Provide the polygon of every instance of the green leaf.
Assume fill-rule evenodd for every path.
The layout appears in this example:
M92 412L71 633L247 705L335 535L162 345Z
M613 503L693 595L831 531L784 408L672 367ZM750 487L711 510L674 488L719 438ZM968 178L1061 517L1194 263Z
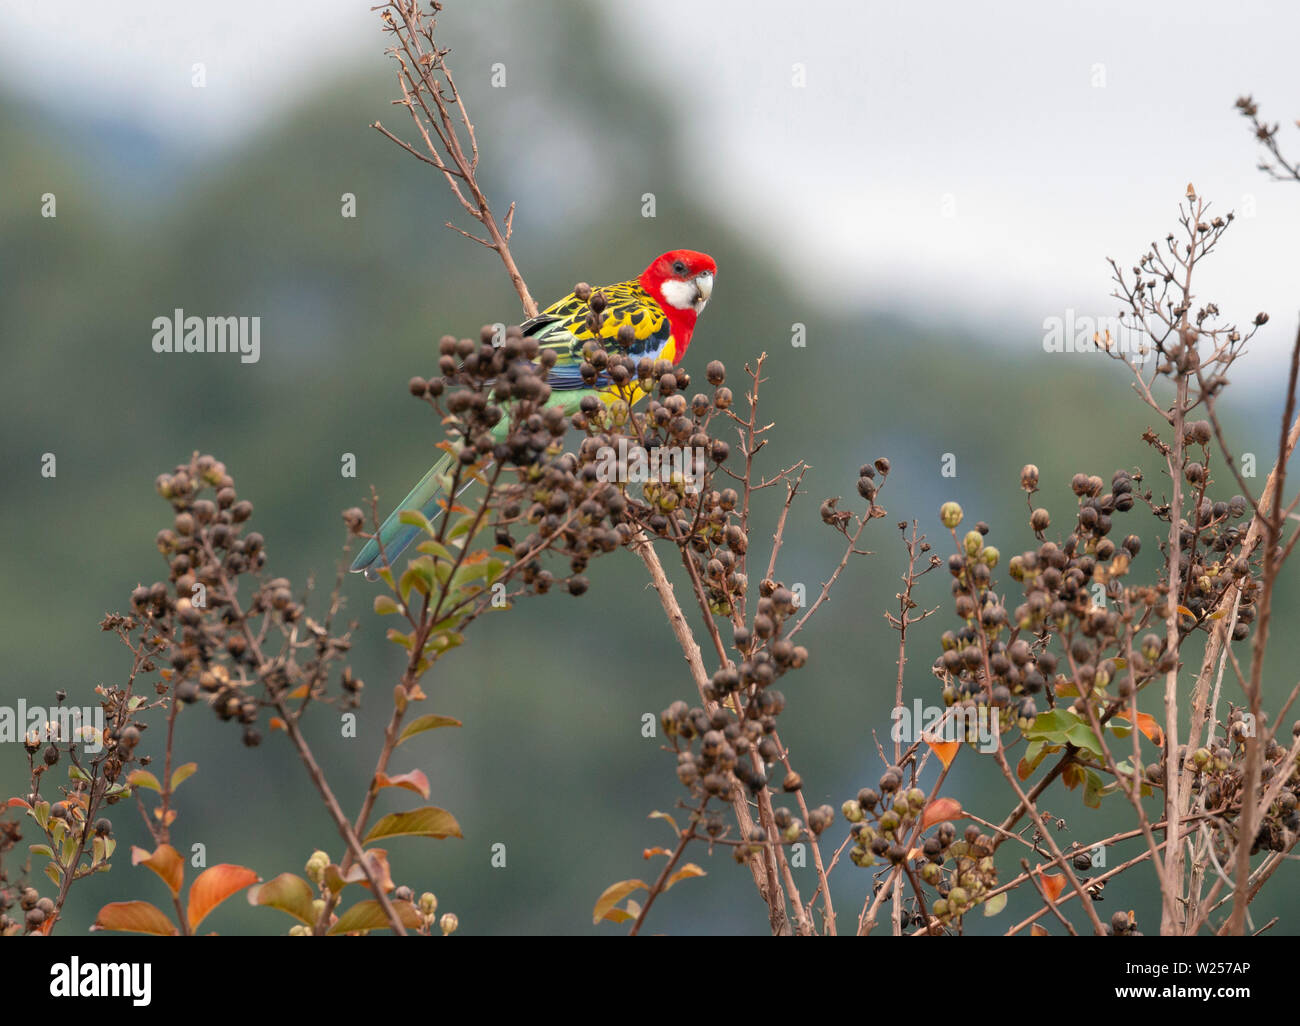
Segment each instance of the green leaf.
M453 648L457 647L463 643L464 636L456 632L446 631L431 635L425 644L423 651L424 655L431 655L436 658Z
M1078 722L1077 717L1069 716L1062 710L1048 710L1037 715L1033 724L1025 733L1026 737L1033 739L1038 738L1060 744L1066 742L1065 731Z
M95 835L92 842L92 865L97 865L106 861L112 857L116 847L116 840Z
M1067 710L1056 709L1039 714L1034 723L1025 733L1026 738L1033 740L1042 740L1056 744L1071 743L1077 748L1089 751L1098 756L1102 754L1101 746L1090 725L1074 713Z
M421 552L435 557L440 560L450 563L454 561L452 553L442 544L434 539L427 539L416 546L417 550Z
M49 830L48 825L50 810L50 803L46 801L38 801L32 809L32 814L44 832L44 830Z
M198 764L195 762L189 762L175 769L172 774L170 785L172 791L174 791L186 780L198 770Z
M384 594L379 594L375 596L373 604L373 611L378 615L391 615L401 612L401 607L392 596Z
M89 775L77 765L70 763L68 769L68 774L70 779L88 783L92 780Z
M313 908L315 894L311 886L299 876L286 872L265 883L252 887L247 894L250 905L276 908L298 919L309 926L314 926L316 921Z
M412 590L427 596L433 591L436 582L435 565L430 557L421 556L415 559L411 560L401 577L398 590L405 602L410 603L409 595Z
M401 744L411 737L426 731L443 727L459 727L463 724L454 718L433 714L428 714L420 717L410 723L398 738L397 744Z
M329 935L336 935L367 930L390 928L390 924L379 902L374 899L368 899L357 903L344 912L328 931ZM423 924L423 917L410 901L392 901L391 903L399 919L407 929L419 929Z
M432 806L414 810L395 813L382 817L371 829L362 844L368 844L384 838L396 836L423 836L438 839L449 837L463 837L459 824L449 812Z
M453 541L463 537L469 535L472 527L476 518L475 514L466 514L457 519L447 534L448 539ZM485 517L479 527L480 531L488 518Z
M426 533L431 533L432 529L429 521L421 511L413 509L399 511L398 519L401 524L418 527Z
M53 850L48 846L44 844L32 844L29 849L32 855L40 855L53 860L55 856Z
M1079 749L1088 751L1099 757L1103 754L1101 744L1089 723L1080 722L1066 732L1067 739Z
M1085 790L1083 799L1086 807L1093 808L1099 808L1101 804L1101 796L1103 792L1104 783L1099 774L1091 770L1085 770Z
M62 882L62 876L57 864L51 861L46 864L44 868L45 875L57 886L61 886Z
M162 791L161 785L157 778L152 772L142 769L137 769L128 774L127 780L130 785L134 787L143 787L158 792Z
M1008 894L1004 891L983 903L983 915L986 917L992 917L997 915L1005 908L1008 898Z

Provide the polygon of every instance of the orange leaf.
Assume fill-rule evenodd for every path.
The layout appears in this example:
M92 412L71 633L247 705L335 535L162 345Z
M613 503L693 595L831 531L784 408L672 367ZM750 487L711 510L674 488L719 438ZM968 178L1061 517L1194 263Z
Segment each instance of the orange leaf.
M1035 767L1028 762L1025 758L1021 758L1017 765L1016 770L1017 777L1022 781L1027 780L1032 773Z
M132 865L145 865L157 874L167 884L174 897L178 895L183 884L184 874L184 861L177 851L168 844L162 844L153 853L134 845L131 850Z
M1044 891L1054 903L1066 886L1066 880L1063 875L1040 873L1040 879Z
M386 894L394 888L386 849L373 848L365 851L365 862ZM354 862L342 876L343 884L358 883L369 888L370 884L363 867L359 862Z
M285 722L279 717L271 717L269 723L270 730L275 730L286 731L287 728Z
M15 797L11 797L7 802L5 808L16 807L21 807L31 809L31 805L21 798Z
M1138 712L1137 717L1137 727L1148 739L1158 746L1163 746L1163 731L1156 719L1148 714Z
M424 799L428 799L430 795L430 786L426 776L421 770L417 769L408 773L390 776L382 772L376 775L374 783L376 790L391 787L407 789L421 795Z
M923 831L933 824L956 819L963 818L965 814L959 801L949 797L941 797L930 802L925 808L922 819L921 830Z
M1031 924L1031 936L1040 937L1050 936L1049 930L1037 923Z
M656 855L671 855L671 852L667 848L657 846L655 847L647 848L643 850L643 858L648 859Z
M1075 763L1069 763L1065 767L1062 773L1062 779L1067 789L1072 790L1077 788L1084 778L1084 773Z
M259 882L259 878L255 872L245 867L231 864L220 864L206 870L198 876L190 888L187 905L187 919L191 930L196 929L206 916L219 904L240 890Z
M637 890L649 890L649 886L641 880L629 879L614 884L607 888L598 899L593 910L593 925L601 922L620 900Z
M664 889L665 891L681 880L686 879L704 876L708 874L700 867L693 863L688 863L672 875L668 880Z
M178 931L164 913L151 903L142 901L127 901L107 904L101 908L91 929L141 933L165 936L175 935Z
M934 735L928 736L923 735L922 739L940 760L945 770L949 767L960 747L960 743L956 741L943 741Z

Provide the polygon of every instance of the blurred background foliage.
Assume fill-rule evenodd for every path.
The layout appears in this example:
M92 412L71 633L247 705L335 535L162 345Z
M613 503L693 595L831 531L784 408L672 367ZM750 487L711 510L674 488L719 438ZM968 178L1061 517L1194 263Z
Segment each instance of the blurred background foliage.
M385 513L431 461L438 425L405 391L408 376L435 372L437 337L520 316L496 257L440 227L457 213L440 178L367 127L374 119L405 132L377 31L372 61L327 83L313 100L213 159L180 152L120 121L87 121L61 105L0 95L0 470L0 701L50 704L57 687L90 704L96 684L123 680L129 656L96 622L166 571L152 538L171 518L152 481L197 448L225 460L268 543L270 573L329 586L341 557L343 507L365 503L372 483ZM895 522L916 518L946 558L937 507L955 497L1007 556L1031 544L1018 469L1036 461L1057 526L1071 516L1070 474L1142 467L1159 496L1165 479L1139 437L1152 418L1129 391L1124 369L1097 356L1044 354L1039 333L1012 338L966 320L935 281L930 308L883 305L819 285L819 267L784 268L744 223L720 223L689 169L711 154L687 151L657 94L623 71L624 57L601 17L586 4L517 5L508 25L464 9L446 22L455 68L487 67L504 47L521 88L489 89L480 76L460 76L482 143L487 187L498 213L517 200L514 254L539 302L564 294L576 281L629 278L662 250L683 246L712 252L721 272L687 364L701 382L706 359L723 359L739 395L746 361L769 352L762 413L777 424L763 458L768 470L807 458L806 496L796 507L777 576L814 594L839 557L839 540L816 516L821 497L852 493L858 465L887 454L895 467L880 500L890 513L868 533L874 556L856 562L803 639L813 652L808 668L787 678L782 732L811 804L839 804L880 775L872 732L887 744L897 644L885 621L905 561ZM464 933L589 933L592 902L611 881L650 873L640 851L669 838L646 814L678 800L673 758L641 734L641 718L695 692L638 560L622 551L593 565L588 595L537 597L474 625L470 643L440 664L423 709L461 718L464 729L427 734L400 749L396 769L426 768L436 803L457 814L466 839L392 843L395 876L459 914ZM201 768L180 793L176 847L205 844L208 864L240 861L266 877L300 869L316 846L338 855L341 844L282 734L245 750L237 729L196 706L180 715L177 752ZM371 587L356 577L345 583L350 612L361 619L353 665L368 687L357 740L343 740L328 708L314 710L307 731L346 809L355 811L371 769L402 657L370 612ZM668 932L763 932L766 918L746 871L700 848L692 854L710 873L665 895L648 926ZM174 310L262 317L262 361L152 353L150 321ZM158 880L129 866L128 845L147 839L135 808L111 810L120 846L114 871L75 886L63 930L82 933L104 901L161 897ZM917 598L941 611L913 633L906 696L939 701L928 667L952 618L946 572L925 578ZM991 820L1011 807L991 762L963 750L945 789ZM1068 821L1067 841L1100 838L1127 824L1132 810L1117 796L1095 813L1055 788L1041 806ZM1224 402L1232 424L1250 431L1264 473L1280 410L1279 395L1238 392ZM1295 571L1283 583L1270 674L1273 697L1295 682ZM1106 888L1104 909L1134 908L1147 929L1158 919L1153 874L1143 867ZM290 920L231 901L208 924L223 933L287 930ZM842 926L856 916L871 877L844 861L832 877ZM1300 898L1283 872L1257 904L1256 919L1295 916ZM0 792L26 791L25 756L15 744L0 751ZM1121 523L1147 540L1135 572L1150 575L1157 555L1152 519L1134 510ZM1004 928L1033 904L1022 895L996 920L971 919L972 930ZM515 138L539 119L548 127L545 148L520 149ZM764 552L777 495L770 495L750 543ZM1152 234L1172 228L1175 197L1149 215ZM40 217L38 196L56 193L58 218ZM340 476L342 454L357 455L358 478ZM39 475L44 452L57 454L57 478ZM341 195L355 193L358 217L340 217ZM656 193L657 217L641 217L641 195ZM494 843L506 844L507 868L490 867ZM940 476L943 453L956 455L956 479ZM1248 260L1229 237L1219 261ZM790 345L794 323L806 324L807 347ZM806 897L816 884L808 869L797 871ZM406 806L387 791L380 810ZM560 45L583 60L555 60ZM160 753L161 729L145 738Z

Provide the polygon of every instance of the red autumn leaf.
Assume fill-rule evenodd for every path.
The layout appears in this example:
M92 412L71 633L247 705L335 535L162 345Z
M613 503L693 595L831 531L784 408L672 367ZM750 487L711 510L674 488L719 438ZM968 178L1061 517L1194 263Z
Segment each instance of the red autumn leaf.
M923 740L940 760L945 769L949 768L961 744L956 741L944 741L932 736L922 736Z
M1066 886L1066 878L1062 875L1041 873L1039 877L1045 892L1054 903Z
M102 907L91 929L141 933L165 936L171 936L177 934L177 929L163 912L149 902L139 901L111 903Z
M174 897L179 895L184 880L184 861L177 851L168 844L162 844L153 853L134 845L131 850L132 865L144 865L158 875L167 885Z
M921 827L922 832L937 823L962 818L966 815L959 801L949 797L941 797L930 802L925 808L922 818Z
M430 793L430 786L426 776L421 770L417 769L407 773L390 776L385 773L378 773L375 778L375 786L376 790L388 787L403 788L414 792L428 800Z
M230 864L220 864L206 870L198 876L190 888L187 905L187 919L191 930L196 929L206 916L219 904L240 890L259 882L257 874L246 867Z

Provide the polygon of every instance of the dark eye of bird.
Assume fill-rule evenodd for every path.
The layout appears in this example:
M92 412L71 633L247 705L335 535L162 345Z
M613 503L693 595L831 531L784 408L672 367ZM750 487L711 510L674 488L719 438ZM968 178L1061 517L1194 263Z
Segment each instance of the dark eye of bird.
M674 273L679 274L684 274L686 271L686 267L683 261L676 261L673 266Z

